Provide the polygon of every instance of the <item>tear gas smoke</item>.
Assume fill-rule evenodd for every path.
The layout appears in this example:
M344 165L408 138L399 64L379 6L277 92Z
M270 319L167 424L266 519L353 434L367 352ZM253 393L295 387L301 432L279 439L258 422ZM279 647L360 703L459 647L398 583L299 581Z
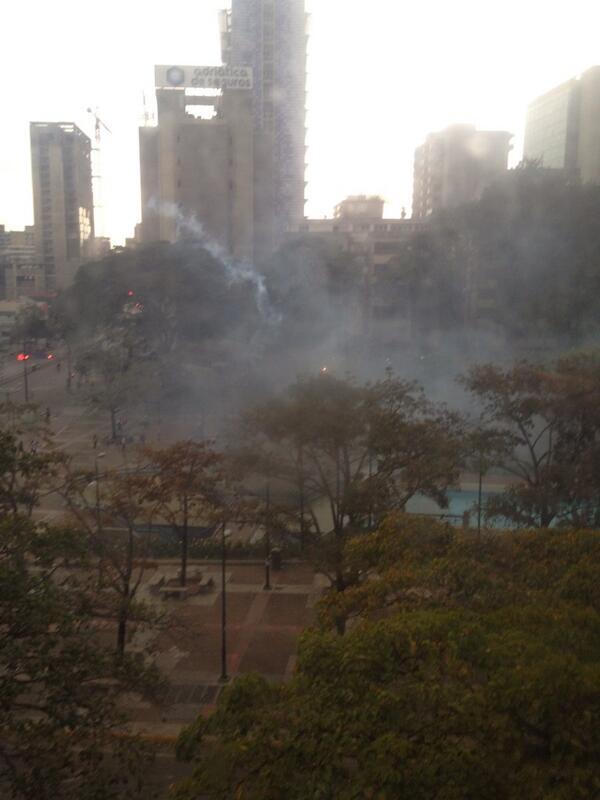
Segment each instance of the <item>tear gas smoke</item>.
M216 261L222 265L230 284L239 283L250 283L253 287L256 304L258 310L262 318L270 325L275 325L281 321L281 314L274 309L270 301L264 276L257 272L253 265L247 262L241 263L234 261L226 251L224 247L214 240L205 230L203 225L192 215L184 214L176 204L165 202L160 203L152 198L148 204L149 208L164 216L175 220L177 227L177 238L191 236L200 242Z

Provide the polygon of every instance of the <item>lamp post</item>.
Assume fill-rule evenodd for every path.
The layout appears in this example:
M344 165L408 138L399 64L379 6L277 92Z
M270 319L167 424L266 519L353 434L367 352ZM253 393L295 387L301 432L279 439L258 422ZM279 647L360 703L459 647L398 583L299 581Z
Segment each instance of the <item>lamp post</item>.
M265 544L266 548L265 559L265 582L263 588L266 591L270 591L272 587L270 581L271 555L270 530L270 483L267 483L266 490L266 502L265 506L266 510L265 521Z
M24 390L25 402L29 402L29 392L28 379L27 360L25 359L23 360L24 376Z
M23 351L17 355L17 360L23 363L24 394L25 402L29 402L29 390L28 379L27 360L31 357L25 350L25 345Z
M224 519L222 525L221 548L221 586L222 590L221 597L221 674L219 680L224 683L228 681L229 677L227 673L227 650L226 627L226 539L227 535L226 528L226 522Z
M101 524L100 503L100 477L99 473L98 464L99 459L104 458L106 454L103 451L95 456L94 460L95 468L95 483L96 505L96 516L97 528L100 533L102 528Z
M478 495L477 518L477 529L478 541L481 537L481 530L482 508L482 492L483 470L483 460L481 451L480 449L479 456L478 485Z

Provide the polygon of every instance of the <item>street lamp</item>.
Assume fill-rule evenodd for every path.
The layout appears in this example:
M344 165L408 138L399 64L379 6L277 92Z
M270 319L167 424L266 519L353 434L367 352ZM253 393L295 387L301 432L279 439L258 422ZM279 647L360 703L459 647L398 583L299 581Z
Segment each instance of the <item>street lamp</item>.
M22 362L23 364L24 390L25 402L29 402L28 370L27 372L27 361L30 357L29 353L24 352L17 354L17 360Z
M269 591L272 589L270 581L271 555L270 532L270 483L267 483L266 490L266 497L265 534L265 544L266 548L265 561L265 582L262 590Z
M106 453L102 452L96 455L94 459L95 469L95 482L96 504L96 514L97 528L100 533L101 530L100 500L100 478L98 466L98 461L106 456Z
M227 650L226 627L226 539L229 534L226 530L226 521L223 519L221 534L221 584L222 594L221 601L221 674L219 680L224 683L228 682L229 678L227 671Z

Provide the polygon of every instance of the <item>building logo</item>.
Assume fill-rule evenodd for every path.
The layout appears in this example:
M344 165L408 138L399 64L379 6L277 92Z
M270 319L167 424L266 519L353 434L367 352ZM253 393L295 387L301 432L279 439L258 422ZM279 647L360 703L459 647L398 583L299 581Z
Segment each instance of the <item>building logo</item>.
M174 66L168 69L166 73L167 81L169 85L178 87L184 83L185 79L185 73L180 67Z
M252 67L223 65L211 66L174 66L163 65L155 67L155 87L160 88L167 88L225 90L251 90L253 86L253 76Z

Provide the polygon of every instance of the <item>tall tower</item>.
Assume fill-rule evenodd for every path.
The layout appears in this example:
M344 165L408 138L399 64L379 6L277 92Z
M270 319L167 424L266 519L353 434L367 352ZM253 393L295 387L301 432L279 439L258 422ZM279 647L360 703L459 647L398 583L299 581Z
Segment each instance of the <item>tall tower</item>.
M77 270L87 255L94 236L94 220L91 163L91 140L72 122L31 122L30 127L36 253L37 262L42 265L45 275L46 289L50 291L65 288L71 284Z
M248 65L254 69L254 127L260 132L265 148L263 168L268 176L262 187L271 186L257 201L257 225L263 227L265 237L273 236L275 245L288 230L296 226L304 217L305 191L305 116L307 33L307 18L304 0L232 0L231 12L222 16L222 59L233 66Z

